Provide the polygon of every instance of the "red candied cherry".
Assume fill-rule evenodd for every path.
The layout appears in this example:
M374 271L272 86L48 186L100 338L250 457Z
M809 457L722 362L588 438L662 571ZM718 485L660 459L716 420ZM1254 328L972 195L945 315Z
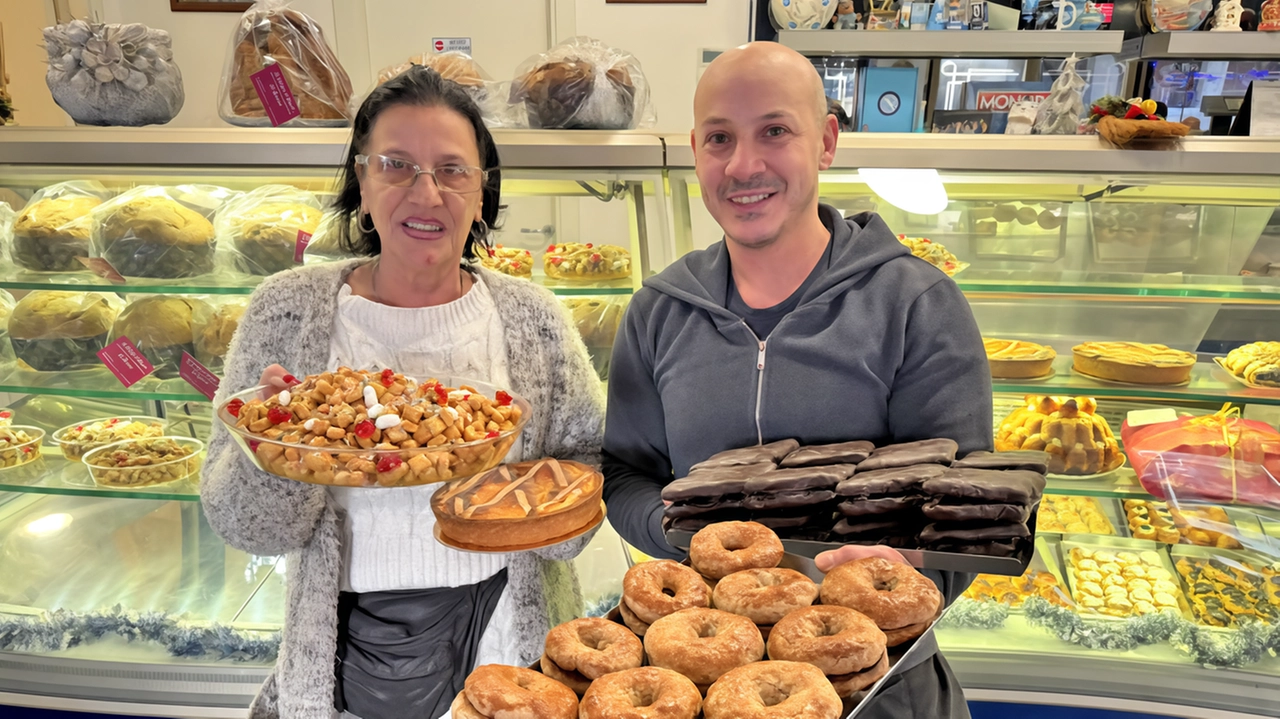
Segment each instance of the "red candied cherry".
M11 411L2 411L0 414L0 419L9 419L13 416Z
M556 250L556 245L554 244L550 244L546 251L548 252L548 253L557 251Z
M498 390L495 395L495 398L499 406L509 406L513 400L512 396L507 392L502 390Z
M602 259L602 255L599 253L594 253L590 256L590 260L594 263L599 263Z
M434 388L437 398L437 403L445 406L448 402L449 396L448 392L442 385L435 385Z
M492 248L488 248L488 254L491 258L496 256L496 250Z
M517 261L513 261L512 264L512 268L515 270L520 270L523 266L522 262Z
M588 243L584 246L588 249L591 249L595 246L591 243Z
M359 422L355 425L352 431L357 437L367 439L373 436L376 430L375 424L371 421L366 419Z
M280 424L288 421L292 419L292 412L285 408L277 405L272 407L268 411L267 418L274 424Z
M497 431L491 431L486 434L486 439L491 439L496 438L501 434Z
M381 371L381 381L384 386L389 387L394 383L394 372L388 368Z
M112 426L121 421L117 418L113 418L108 421L108 426Z
M926 238L921 238L921 241L926 244L932 244L931 240L930 240Z
M557 257L551 257L549 260L552 264L557 265L561 264L564 258L556 256Z
M401 466L404 462L398 456L392 455L388 455L381 458L377 464L376 468L379 473L384 473L392 471Z
M245 404L243 400L237 398L232 400L228 403L226 408L228 413L235 417L239 416L241 410ZM77 427L77 431L83 429L83 427Z
M249 440L248 444L251 451L252 452L256 453L261 443L255 440Z
M30 447L24 447L23 450L24 454L31 454L34 450Z

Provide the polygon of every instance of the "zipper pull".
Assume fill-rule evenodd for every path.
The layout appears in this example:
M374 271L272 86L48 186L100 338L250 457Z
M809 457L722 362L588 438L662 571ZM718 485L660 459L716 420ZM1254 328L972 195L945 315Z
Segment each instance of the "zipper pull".
M761 371L765 368L765 363L766 341L759 341L758 346L758 350L757 369Z

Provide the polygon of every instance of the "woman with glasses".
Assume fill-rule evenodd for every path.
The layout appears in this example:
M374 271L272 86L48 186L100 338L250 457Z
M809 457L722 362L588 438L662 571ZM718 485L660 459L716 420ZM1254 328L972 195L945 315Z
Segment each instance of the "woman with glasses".
M529 282L479 268L476 257L486 250L500 207L500 167L495 143L467 92L429 69L415 67L374 90L358 111L336 201L342 243L362 259L289 269L268 279L255 291L230 348L217 401L260 383L282 391L302 376L339 368L392 368L412 377L470 378L513 390L532 402L532 417L507 461L550 456L597 464L603 425L603 397L582 341L551 293ZM259 471L216 422L203 475L202 506L211 525L230 545L257 555L281 555L288 586L283 643L276 667L251 708L251 717L438 717L445 714L473 666L486 663L525 665L537 660L547 628L572 618L582 610L577 579L569 563L591 536L533 552L500 555L457 552L435 542L429 500L436 486L387 489L329 488L293 482Z

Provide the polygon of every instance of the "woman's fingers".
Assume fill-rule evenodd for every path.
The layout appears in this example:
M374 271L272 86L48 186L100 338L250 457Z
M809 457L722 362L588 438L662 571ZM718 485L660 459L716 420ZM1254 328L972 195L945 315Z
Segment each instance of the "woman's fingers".
M268 388L263 392L267 396L282 391L295 384L300 382L282 366L278 364L273 364L264 369L260 379L260 384Z

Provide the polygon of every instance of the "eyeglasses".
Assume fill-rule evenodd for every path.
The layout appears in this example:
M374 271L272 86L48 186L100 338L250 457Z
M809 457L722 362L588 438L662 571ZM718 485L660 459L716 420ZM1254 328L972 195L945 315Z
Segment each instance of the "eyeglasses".
M399 187L410 187L414 185L419 175L431 175L439 191L455 193L469 193L479 191L490 175L488 171L476 166L448 165L430 169L426 169L405 160L378 155L355 155L355 163L365 167L371 179L381 184Z

